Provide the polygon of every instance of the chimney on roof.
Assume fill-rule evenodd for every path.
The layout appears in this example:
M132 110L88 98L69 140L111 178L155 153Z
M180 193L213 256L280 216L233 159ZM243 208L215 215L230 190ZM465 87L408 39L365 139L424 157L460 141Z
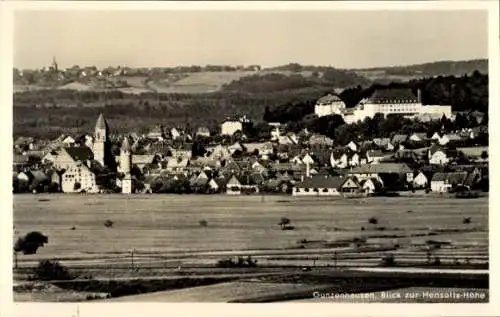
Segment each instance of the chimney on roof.
M418 103L422 103L421 96L421 90L419 87L417 90L417 101Z

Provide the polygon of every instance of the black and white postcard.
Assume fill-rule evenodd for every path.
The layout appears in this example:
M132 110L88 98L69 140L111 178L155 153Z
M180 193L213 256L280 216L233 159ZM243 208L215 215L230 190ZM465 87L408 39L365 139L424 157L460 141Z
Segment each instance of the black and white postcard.
M418 315L493 314L495 238L495 160L495 123L498 110L498 3L494 1L352 2L52 2L6 1L2 5L2 111L5 178L2 214L2 258L7 276L2 275L2 295L5 287L5 316L71 316L194 315L317 315L337 313L344 315ZM390 307L390 303L419 305Z

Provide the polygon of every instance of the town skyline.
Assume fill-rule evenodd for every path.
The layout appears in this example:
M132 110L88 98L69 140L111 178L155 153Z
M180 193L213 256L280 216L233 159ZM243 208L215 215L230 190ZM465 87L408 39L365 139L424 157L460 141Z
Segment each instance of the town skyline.
M263 66L256 64L238 64L240 65L232 64L208 64L204 65L200 64L161 66L130 66L126 64L122 65L115 65L113 64L101 66L82 64L68 63L67 67L60 67L59 70L65 69L69 69L76 66L80 68L91 67L95 67L98 69L115 68L121 68L142 69L149 68L153 69L156 68L160 69L163 68L190 67L197 66L201 67L212 66L218 66L237 67L241 66L245 67L254 66ZM383 65L359 68L345 68L345 70L352 70L350 71L369 69L403 67L415 66L436 63L461 62L481 61L484 60L489 61L488 56L483 58L477 58L465 60L463 59L425 61L420 63L414 64ZM286 66L292 64L297 64L304 67L330 67L337 68L333 65L307 64L302 64L291 61L291 62L285 64L267 65L261 68L264 69L271 69L277 67ZM30 70L41 69L54 66L54 61L58 66L60 65L56 56L52 56L54 57L44 65L33 68L19 68L14 66L13 69L24 70Z
M45 67L55 56L62 69L76 65L92 65L100 68L120 65L134 68L145 67L173 67L181 65L249 65L256 64L266 67L295 63L306 65L323 65L346 69L352 69L409 65L448 60L468 60L488 58L487 11L330 11L324 12L222 11L180 11L78 11L18 11L15 15L14 67L24 69ZM165 40L153 41L146 34L159 34ZM365 53L369 46L370 54Z

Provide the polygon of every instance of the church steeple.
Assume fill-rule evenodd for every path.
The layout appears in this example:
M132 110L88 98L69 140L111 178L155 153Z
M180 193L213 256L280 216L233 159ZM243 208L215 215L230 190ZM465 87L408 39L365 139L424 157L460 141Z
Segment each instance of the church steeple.
M125 137L120 150L120 169L122 173L126 174L130 173L131 167L131 148L129 143L129 139L126 135Z
M56 72L58 72L58 64L57 64L55 56L53 56L52 65L52 69Z
M94 159L99 162L102 166L106 166L106 146L108 142L108 126L106 121L102 113L98 117L95 128L94 143L93 149L94 155Z

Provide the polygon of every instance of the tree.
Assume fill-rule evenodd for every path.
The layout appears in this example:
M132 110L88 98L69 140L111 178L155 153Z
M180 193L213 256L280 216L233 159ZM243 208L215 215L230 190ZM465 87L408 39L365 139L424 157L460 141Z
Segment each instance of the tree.
M195 140L192 145L192 157L196 158L197 157L201 157L206 153L206 149L204 147L199 141Z
M43 246L48 243L48 237L39 232L36 231L28 233L25 237L19 237L14 246L14 252L22 252L26 255L36 254L38 248Z
M199 221L200 226L203 227L207 227L208 225L208 224L207 220L203 219Z
M283 217L282 217L279 223L279 226L280 224L282 230L284 230L291 224L291 220L289 218Z
M104 224L105 227L110 228L112 227L114 223L113 221L108 219L108 220L105 221Z
M482 159L484 160L488 158L488 154L487 151L482 151L481 156Z
M34 270L35 279L44 281L59 280L70 280L74 278L70 273L67 268L63 266L56 261L42 260Z

